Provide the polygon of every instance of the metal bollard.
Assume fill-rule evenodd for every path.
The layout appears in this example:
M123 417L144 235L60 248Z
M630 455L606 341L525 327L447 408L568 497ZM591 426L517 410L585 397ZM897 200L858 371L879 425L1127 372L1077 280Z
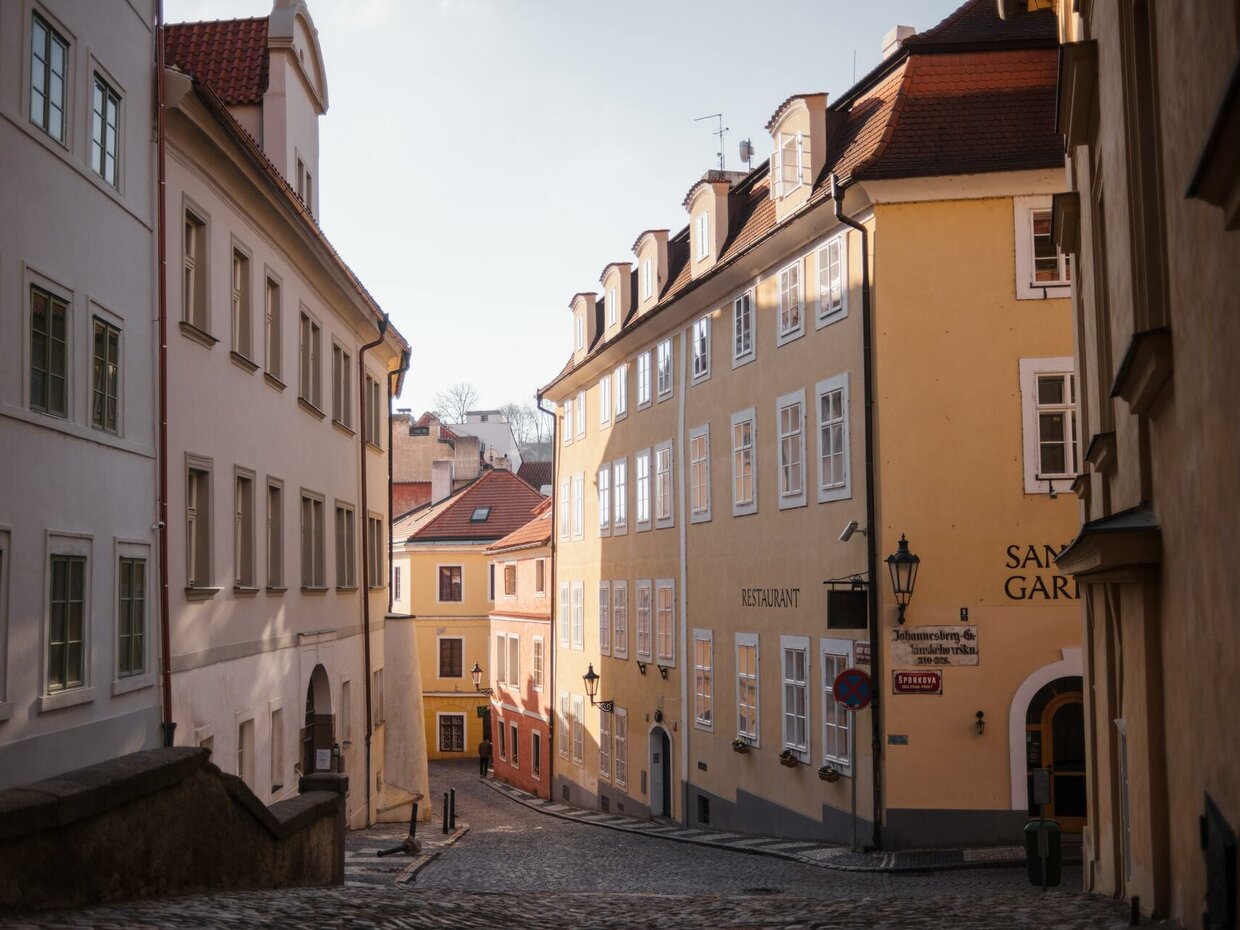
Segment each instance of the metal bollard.
M447 792L444 792L443 797L443 806L442 829L443 834L447 834L449 831L449 796Z
M419 809L419 803L415 800L412 805L412 810L409 828L409 839L416 842L416 834Z
M450 828L455 831L456 825L455 788L450 789Z

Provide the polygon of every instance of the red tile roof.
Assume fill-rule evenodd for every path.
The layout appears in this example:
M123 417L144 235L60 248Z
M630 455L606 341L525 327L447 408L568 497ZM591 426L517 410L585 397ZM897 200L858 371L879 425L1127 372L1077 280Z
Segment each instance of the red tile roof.
M268 17L246 19L170 24L165 27L165 65L176 67L210 86L223 102L229 105L259 104L268 86L269 64L267 51Z
M534 510L545 498L517 476L506 470L491 470L447 500L434 516L414 531L407 539L412 542L424 542L454 540L498 540L528 523ZM478 508L491 508L483 521L472 521L471 517Z
M554 478L554 461L523 461L517 472L518 476L524 480L535 489L539 489L545 485L552 485Z
M995 0L969 0L936 26L906 40L905 46L914 50L941 50L954 47L976 48L980 46L1001 47L1027 47L1031 44L1044 44L1053 47L1058 45L1058 24L1055 12L1048 8L1030 12L1007 21L1000 18Z
M552 534L552 511L550 505L536 509L534 517L523 526L487 547L487 552L497 552L548 545Z

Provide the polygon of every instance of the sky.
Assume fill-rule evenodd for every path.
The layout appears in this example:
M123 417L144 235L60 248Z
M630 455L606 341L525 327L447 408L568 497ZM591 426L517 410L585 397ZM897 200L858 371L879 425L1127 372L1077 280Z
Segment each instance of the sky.
M571 352L570 297L595 289L608 262L632 260L631 245L643 229L685 227L683 196L704 171L718 166L717 122L695 118L723 113L725 167L739 169L738 142L751 138L759 165L772 146L763 127L776 107L790 94L825 91L834 100L880 61L883 35L899 22L923 31L943 19L964 0L623 0L307 0L324 54L330 108L320 122L320 222L326 234L412 346L411 366L398 406L429 410L436 393L462 380L476 386L481 407L527 402L560 371ZM167 22L266 15L272 0L164 0Z

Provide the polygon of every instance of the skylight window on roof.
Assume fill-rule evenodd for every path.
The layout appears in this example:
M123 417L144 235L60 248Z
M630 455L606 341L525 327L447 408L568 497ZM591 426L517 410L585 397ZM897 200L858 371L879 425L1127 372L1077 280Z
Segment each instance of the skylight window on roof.
M476 507L472 513L470 518L470 522L484 522L488 519L492 508L490 506Z

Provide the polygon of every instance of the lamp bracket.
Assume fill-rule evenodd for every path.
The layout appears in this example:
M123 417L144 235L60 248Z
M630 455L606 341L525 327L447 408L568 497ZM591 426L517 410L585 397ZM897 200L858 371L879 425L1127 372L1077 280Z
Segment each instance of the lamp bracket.
M614 713L614 701L610 700L603 700L605 701L591 702L603 712L610 714Z
M639 661L636 663L639 670L639 672L642 676L646 675L647 664Z
M668 668L661 665L657 665L658 669L660 673L662 679L666 680L668 675Z
M868 581L866 577L866 572L854 573L849 576L824 580L822 584L831 586L833 590L838 587L845 587L853 589L861 588L868 585Z

